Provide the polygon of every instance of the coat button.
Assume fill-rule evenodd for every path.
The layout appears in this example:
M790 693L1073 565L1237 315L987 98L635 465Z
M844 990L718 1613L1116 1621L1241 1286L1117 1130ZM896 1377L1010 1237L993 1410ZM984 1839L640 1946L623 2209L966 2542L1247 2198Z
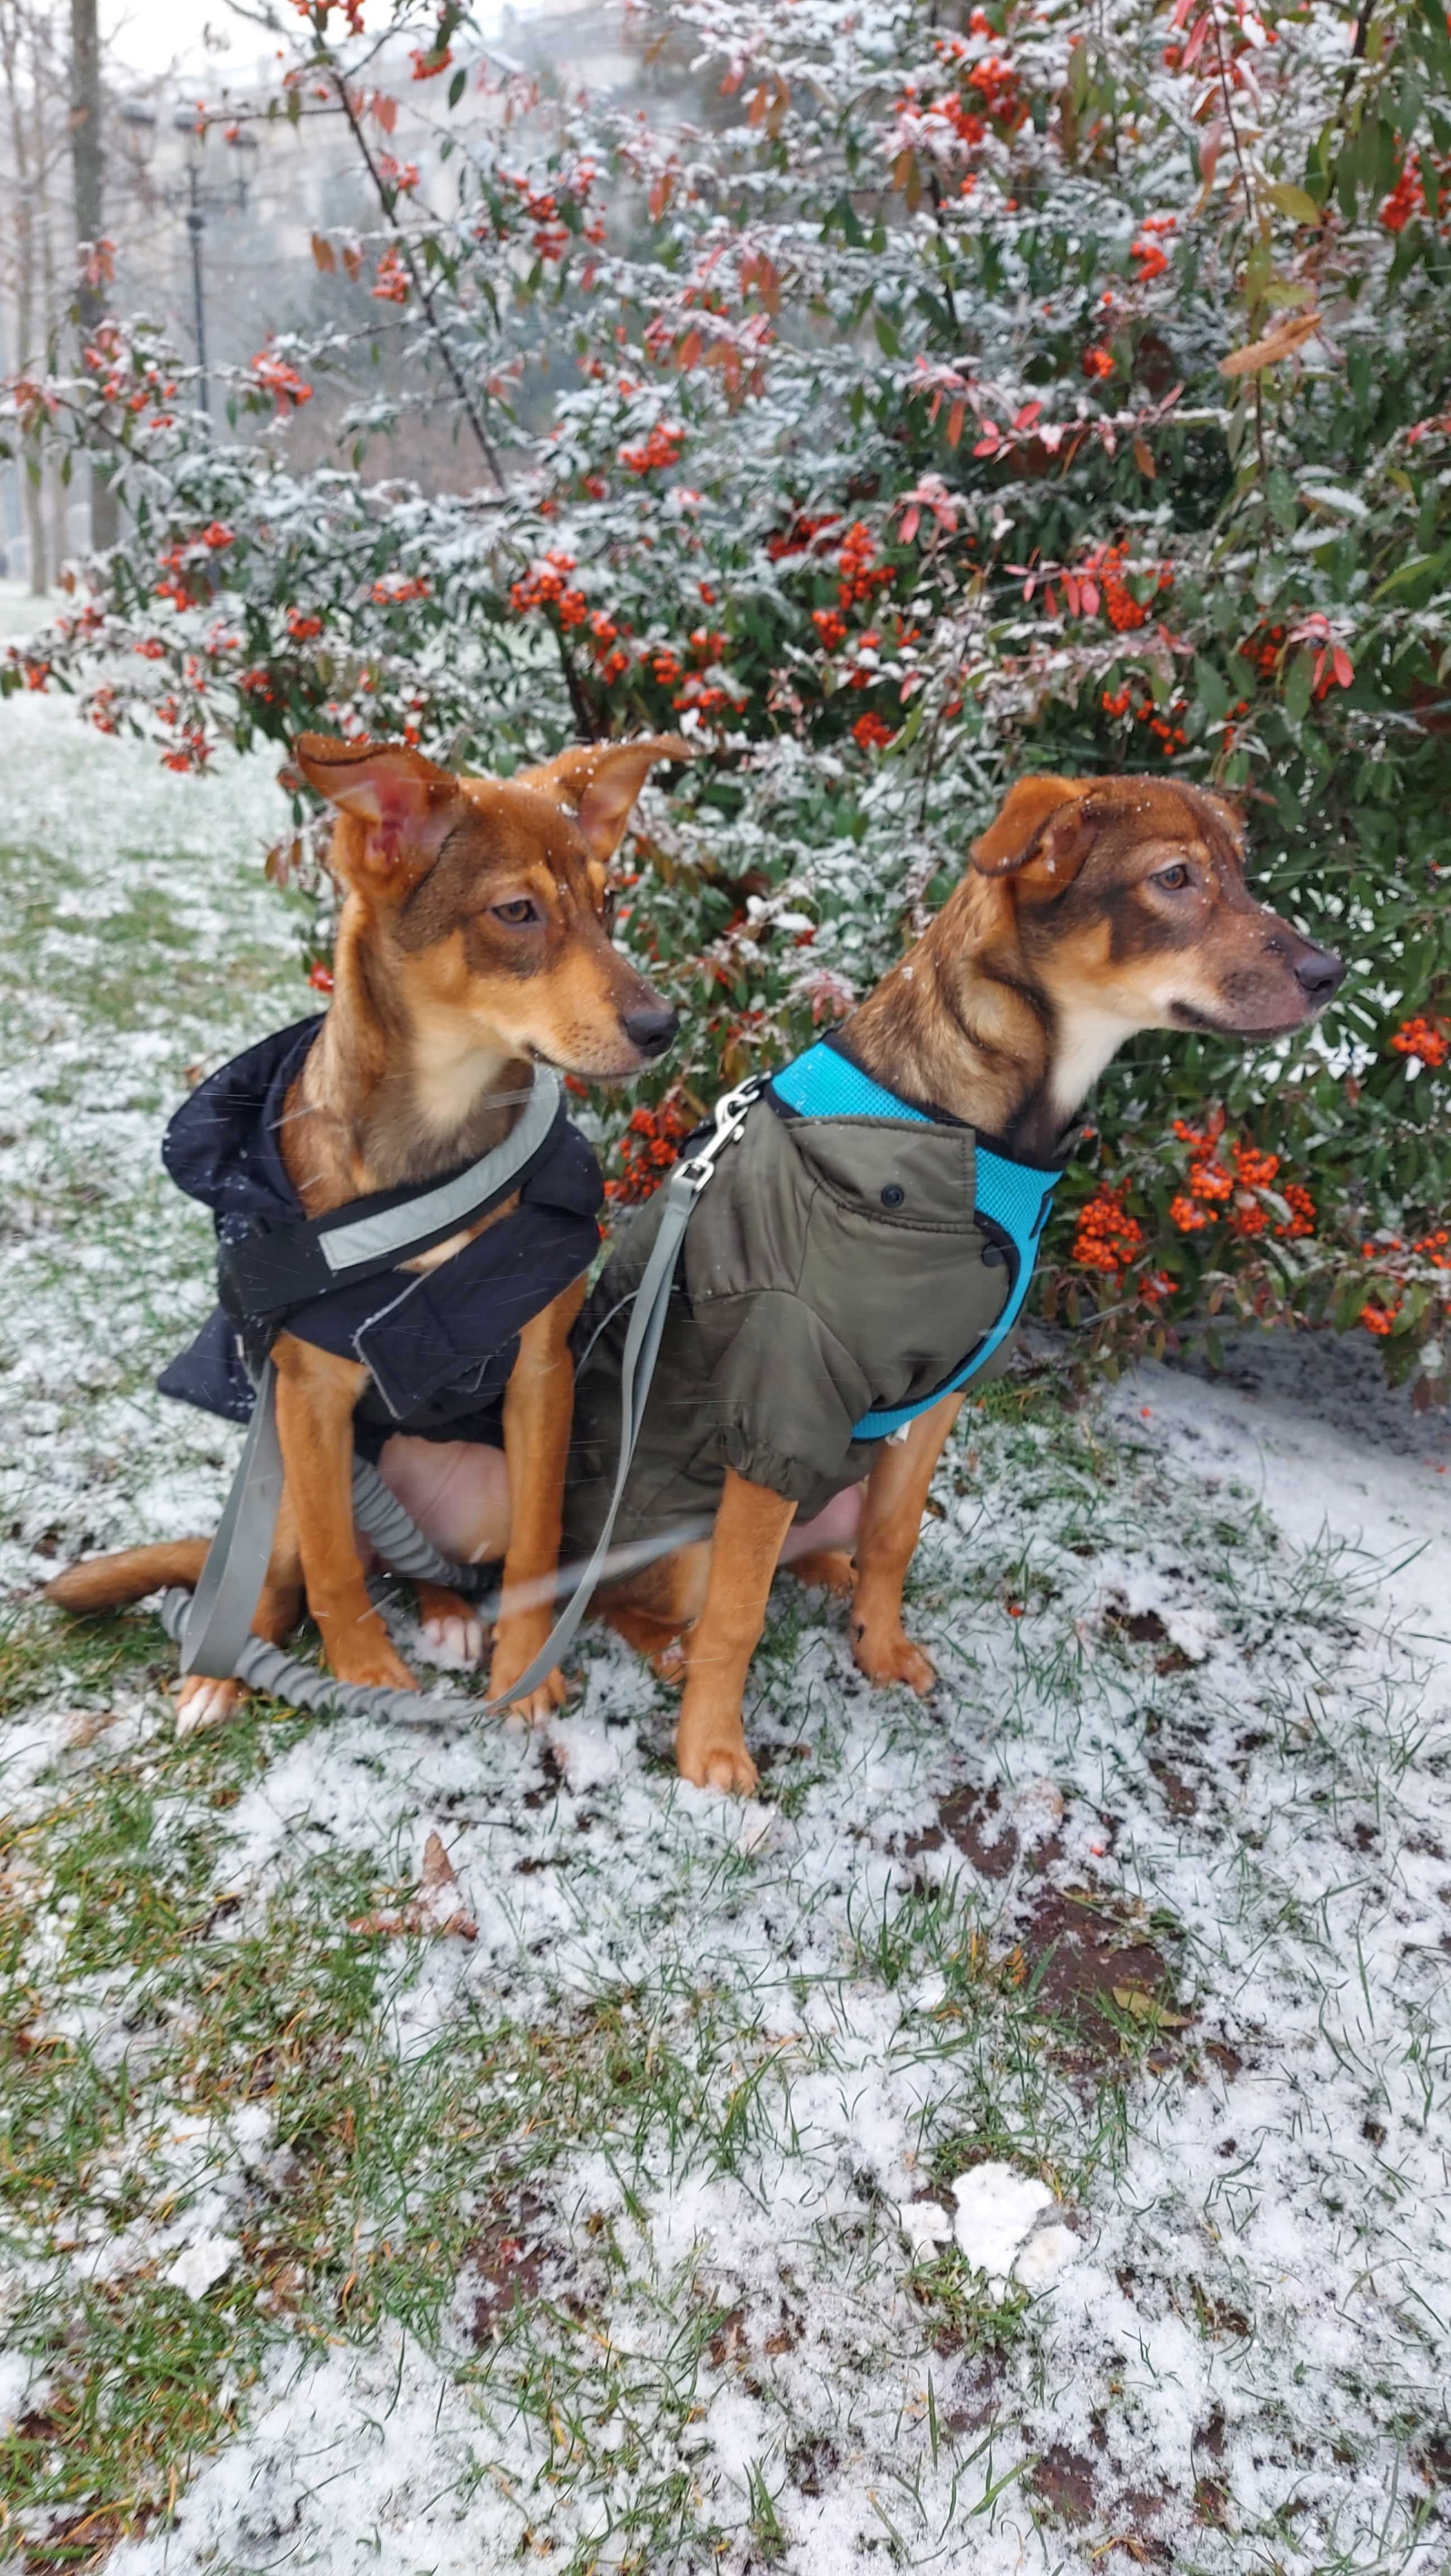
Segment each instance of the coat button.
M1001 1247L995 1244L990 1244L985 1247L981 1257L982 1266L992 1268L1003 1266L1005 1262L1005 1255Z
M899 1208L904 1202L905 1192L901 1185L890 1183L883 1187L880 1193L881 1204L889 1208Z

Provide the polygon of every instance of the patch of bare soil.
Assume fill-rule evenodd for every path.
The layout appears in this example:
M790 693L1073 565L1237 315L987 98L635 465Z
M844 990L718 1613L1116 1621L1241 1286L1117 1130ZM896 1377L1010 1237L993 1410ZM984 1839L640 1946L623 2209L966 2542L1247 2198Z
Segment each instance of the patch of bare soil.
M985 1787L961 1785L938 1804L938 1821L907 1838L902 1847L904 1857L911 1858L952 1843L980 1874L994 1881L1008 1878L1019 1859L1021 1847L1018 1832L1004 1814L1001 1793L996 1783ZM1039 1872L1061 1856L1061 1841L1056 1835L1031 1847L1028 1867Z
M532 2303L539 2296L548 2248L539 2231L546 2207L539 2195L526 2187L511 2204L501 2198L496 2202L487 2224L467 2249L465 2263L478 2285L473 2310L471 2337L476 2349L492 2341L513 2309Z
M1028 2475L1026 2485L1052 2518L1074 2530L1095 2525L1109 2534L1093 2551L1093 2564L1111 2568L1115 2563L1167 2568L1174 2564L1174 2550L1155 2527L1169 2499L1164 2492L1115 2487L1102 2461L1057 2444L1043 2454Z
M1064 2024L1074 2040L1074 2060L1086 2072L1098 2071L1119 2055L1124 2014L1152 2029L1157 2041L1149 2062L1169 2056L1169 2042L1186 2018L1173 2007L1169 1966L1149 1934L1141 1908L1120 1899L1106 1899L1090 1890L1039 1888L1017 1929L1031 2002L1042 2015Z

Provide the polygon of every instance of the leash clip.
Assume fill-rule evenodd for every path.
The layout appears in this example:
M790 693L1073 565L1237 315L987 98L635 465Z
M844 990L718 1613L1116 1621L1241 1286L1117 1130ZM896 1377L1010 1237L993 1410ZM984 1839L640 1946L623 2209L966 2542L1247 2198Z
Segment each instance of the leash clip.
M737 1140L743 1131L749 1110L764 1089L768 1076L751 1075L717 1102L714 1109L714 1132L688 1159L677 1166L676 1176L694 1194L703 1189L711 1176L716 1161L726 1146Z

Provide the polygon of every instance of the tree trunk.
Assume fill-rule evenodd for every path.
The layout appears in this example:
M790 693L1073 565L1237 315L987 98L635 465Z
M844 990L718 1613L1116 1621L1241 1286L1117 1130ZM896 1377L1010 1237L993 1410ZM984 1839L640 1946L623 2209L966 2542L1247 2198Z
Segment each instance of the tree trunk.
M83 342L105 316L106 298L102 287L87 280L87 256L104 234L104 142L97 0L71 0L71 123L75 227L80 267L77 300L78 323ZM114 545L118 532L117 503L100 456L91 454L90 520L92 546L99 549Z
M27 448L20 461L29 565L29 594L36 598L46 597L48 589L46 548L40 459L33 449Z
M35 365L36 252L32 216L32 169L20 85L20 20L13 4L0 9L0 62L5 84L15 181L14 202L16 347L16 371L23 376ZM27 442L18 460L27 540L30 595L43 598L47 591L44 517L38 446Z
M41 322L47 370L55 368L63 321L55 247L52 192L58 157L53 152L49 112L56 98L48 39L48 26L32 21L32 113L33 119L32 188L35 199ZM69 550L66 488L61 477L61 457L52 444L44 462L43 490L48 524L48 568L53 582L58 580Z

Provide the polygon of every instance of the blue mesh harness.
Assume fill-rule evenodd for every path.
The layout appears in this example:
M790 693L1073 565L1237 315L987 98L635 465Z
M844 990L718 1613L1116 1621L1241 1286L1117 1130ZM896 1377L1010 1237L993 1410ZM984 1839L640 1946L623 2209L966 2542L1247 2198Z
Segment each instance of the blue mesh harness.
M975 1215L1006 1255L1009 1267L1009 1292L997 1321L935 1390L910 1404L866 1413L852 1428L856 1440L883 1438L903 1428L945 1396L969 1383L1017 1322L1031 1282L1041 1236L1060 1171L1014 1161L975 1139ZM779 1102L800 1115L814 1119L844 1117L934 1123L927 1112L902 1100L856 1065L839 1047L819 1040L793 1063L772 1076L771 1087Z

